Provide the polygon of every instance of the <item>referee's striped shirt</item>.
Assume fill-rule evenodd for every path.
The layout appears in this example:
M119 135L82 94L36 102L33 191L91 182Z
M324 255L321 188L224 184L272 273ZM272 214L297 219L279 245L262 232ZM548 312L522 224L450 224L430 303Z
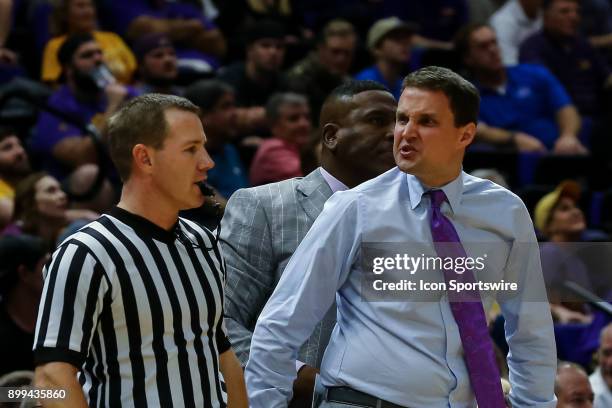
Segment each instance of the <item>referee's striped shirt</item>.
M230 348L222 321L223 290L225 265L211 233L192 222L181 218L173 230L167 231L141 217L117 207L63 241L45 268L45 284L39 309L34 346L36 365L57 361L69 363L79 368L78 378L90 407L225 407L226 396L221 384L218 356Z

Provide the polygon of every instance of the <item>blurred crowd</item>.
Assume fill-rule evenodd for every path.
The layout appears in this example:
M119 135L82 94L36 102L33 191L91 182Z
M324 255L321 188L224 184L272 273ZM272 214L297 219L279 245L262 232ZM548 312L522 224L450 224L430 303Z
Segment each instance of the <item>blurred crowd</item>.
M612 3L608 0L311 0L0 0L0 386L6 373L33 369L31 351L38 301L42 286L40 271L56 244L118 202L120 180L106 153L105 122L127 99L151 92L182 95L200 107L207 149L215 163L207 178L215 196L201 208L187 214L214 229L227 200L236 190L306 175L321 164L320 110L331 90L352 78L378 81L398 99L405 74L427 65L447 66L475 83L482 95L477 137L464 160L464 170L497 183L520 195L530 211L542 245L541 250L545 278L550 288L560 288L565 281L573 281L593 295L610 301L612 290L612 262L599 261L598 268L591 268L583 253L569 252L563 243L607 242L612 229ZM610 317L582 302L566 302L563 294L551 290L549 296L556 329L559 358L573 362L560 364L556 384L560 405L575 387L589 401L595 391L600 407L612 407L612 329ZM491 333L503 355L503 321L491 311Z

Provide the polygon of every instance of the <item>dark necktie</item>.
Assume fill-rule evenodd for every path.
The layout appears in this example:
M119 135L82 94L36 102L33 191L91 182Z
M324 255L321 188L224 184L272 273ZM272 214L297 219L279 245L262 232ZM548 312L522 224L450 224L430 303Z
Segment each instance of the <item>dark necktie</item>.
M496 363L494 349L488 332L485 315L478 289L470 292L448 292L451 310L458 327L464 351L464 358L468 371L471 384L478 404L480 408L505 408L505 404L501 384L499 371ZM441 190L433 190L428 193L431 199L430 226L435 249L438 256L442 258L450 257L457 258L467 256L452 222L441 213L440 206L447 199L445 193ZM444 269L444 276L447 283L452 279L464 283L475 282L475 277L470 269L461 274Z

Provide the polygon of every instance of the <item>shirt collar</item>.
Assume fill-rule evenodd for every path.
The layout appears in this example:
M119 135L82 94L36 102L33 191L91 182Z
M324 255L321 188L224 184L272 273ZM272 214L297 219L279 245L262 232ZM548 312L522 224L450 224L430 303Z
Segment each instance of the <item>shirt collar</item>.
M461 201L461 197L463 190L463 172L462 170L458 177L438 189L443 190L446 195L451 211L454 212L458 209ZM407 174L406 175L409 193L410 205L413 210L421 203L424 194L425 194L432 189L422 184L415 175Z
M337 179L323 168L324 167L320 167L320 170L323 177L329 186L333 193L340 191L348 190L348 187L343 183Z
M166 230L155 224L142 216L130 212L115 205L109 212L110 215L134 229L139 236L144 237L151 237L155 239L168 244L172 244L177 237L176 232L180 227L179 226L178 218L175 225L171 229Z

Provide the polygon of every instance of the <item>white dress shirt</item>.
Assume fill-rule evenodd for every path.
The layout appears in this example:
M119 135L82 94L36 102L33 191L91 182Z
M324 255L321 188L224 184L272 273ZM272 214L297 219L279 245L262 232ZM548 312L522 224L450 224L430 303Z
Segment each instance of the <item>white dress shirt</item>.
M595 395L595 399L594 401L593 408L608 408L612 407L612 392L602 377L600 368L598 367L592 375L589 378L592 389Z
M245 373L251 406L255 408L273 408L286 407L291 396L295 370L294 362L299 347L336 298L338 320L322 362L321 379L324 386L346 386L403 406L434 408L438 407L467 408L476 405L464 359L461 339L446 297L430 302L365 302L361 290L365 272L362 266L361 252L363 243L421 243L433 247L428 214L430 203L424 186L413 176L395 168L351 190L334 193L289 262L273 294L260 316L252 339L250 357ZM449 201L442 206L443 212L453 223L465 247L468 242L495 242L499 250L491 254L490 261L500 263L503 274L520 274L530 286L545 294L537 245L532 223L526 208L517 196L491 182L479 179L462 172L454 181L442 187ZM515 407L553 407L557 404L553 393L556 362L556 349L548 301L523 302L521 297L500 303L506 322L506 336L510 349L508 360L512 387L511 400ZM529 243L529 252L518 255L514 248L520 243Z
M491 17L490 23L496 33L504 65L516 65L518 61L520 46L525 39L535 33L542 28L542 17L540 12L535 19L530 19L525 13L518 0L509 0L496 12Z

